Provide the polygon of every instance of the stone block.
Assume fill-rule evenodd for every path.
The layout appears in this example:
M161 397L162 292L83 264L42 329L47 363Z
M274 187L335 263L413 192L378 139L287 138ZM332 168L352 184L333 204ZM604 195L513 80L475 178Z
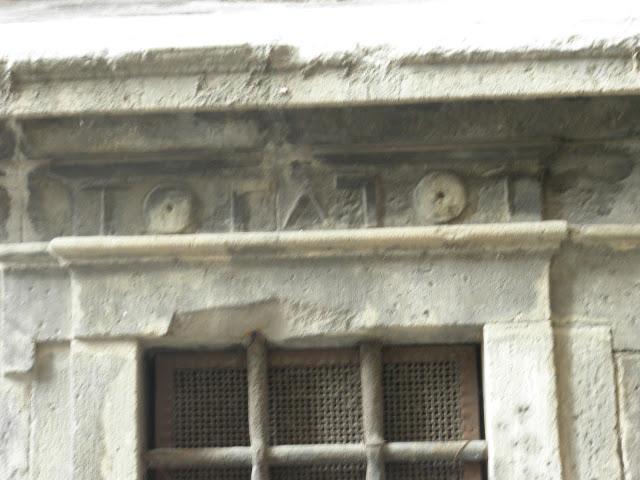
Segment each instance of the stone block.
M559 328L555 330L556 364L559 406L560 440L564 471L564 480L600 479L617 480L621 479L621 461L618 448L616 389L612 345L609 327L575 327Z
M142 478L141 453L142 441L140 435L141 416L140 356L137 342L125 341L95 342L73 341L71 347L72 379L71 383L73 426L72 479L77 480L138 480Z
M315 323L301 317L285 318L291 337L309 335L310 330L319 335L361 335L387 328L423 331L456 326L474 326L479 330L482 324L489 322L541 321L548 318L548 253L525 255L516 254L438 255L359 258L301 258L277 260L232 257L211 263L134 263L94 266L72 266L74 300L73 321L76 335L87 337L108 335L115 336L142 335L156 337L166 334L174 314L275 300L325 314L309 317L318 319ZM239 338L227 338L234 343Z
M28 480L29 468L28 458L29 446L29 379L24 377L14 378L0 375L0 477L4 480Z
M71 480L71 434L72 430L71 415L71 388L69 344L44 344L38 346L32 386L31 401L30 477L31 480Z
M81 157L94 159L153 152L152 157L156 159L176 157L176 152L181 151L181 158L188 158L197 155L204 157L206 152L242 150L261 147L263 135L256 119L251 117L239 118L237 114L225 113L201 115L195 114L128 116L116 119L108 116L25 120L22 124L25 154L31 159L42 158L61 160Z
M553 260L551 270L551 306L555 322L559 324L572 323L610 325L612 329L614 350L631 350L640 348L640 313L637 306L640 301L640 250L617 250L604 247L595 247L567 246Z
M621 440L621 447L623 460L625 480L640 480L640 353L621 353L616 356L618 371L618 382Z
M486 434L489 450L488 471L490 480L511 480L518 479L541 480L562 480L557 414L556 380L553 353L553 333L550 325L546 322L522 325L507 325L489 324L484 326L483 355L485 422Z
M627 153L596 150L574 152L561 157L552 165L545 188L545 212L547 219L562 218L573 224L637 223L640 219L640 193L637 186L640 181L640 169L637 164L637 158Z
M540 180L534 177L526 176L518 176L511 179L509 183L509 202L512 221L540 221L542 218L542 190Z
M69 273L62 268L54 266L34 266L32 267L6 267L3 272L3 315L0 330L5 340L2 351L2 365L5 372L27 372L33 365L36 341L58 341L68 339L70 334L70 309L71 299Z

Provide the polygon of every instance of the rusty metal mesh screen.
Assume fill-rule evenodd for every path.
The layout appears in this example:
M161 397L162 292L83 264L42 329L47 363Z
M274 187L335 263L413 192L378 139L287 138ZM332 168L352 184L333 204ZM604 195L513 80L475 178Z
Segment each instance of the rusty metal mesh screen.
M462 467L459 463L440 461L435 461L431 462L405 463L388 463L386 466L386 480L463 480L463 471Z
M246 468L195 468L172 470L162 472L156 480L250 480L251 476L251 467Z
M173 435L175 447L184 448L216 447L249 445L248 414L248 389L246 369L232 368L183 368L173 371Z
M267 374L263 400L267 403L268 439L270 445L334 444L364 444L363 392L372 380L361 369L362 353L352 350L271 351L265 358ZM475 363L472 350L451 349L447 347L390 347L381 350L382 374L375 381L382 382L382 397L383 437L386 442L447 441L478 438L478 404ZM191 448L249 446L249 391L246 357L241 353L162 355L156 371L156 447ZM481 478L480 466L441 461L396 463L388 461L384 466L387 480L468 480ZM367 466L358 464L321 464L313 461L306 465L274 466L269 467L270 480L365 480ZM251 467L241 468L205 468L157 469L155 480L250 480Z
M462 439L462 425L460 395L460 376L458 363L453 361L391 362L383 364L384 425L386 441L442 441Z
M365 480L366 472L366 467L363 465L311 465L309 466L301 466L273 467L271 470L271 480Z
M291 444L340 443L358 443L362 441L362 404L359 366L354 363L341 365L289 366L269 367L269 408L271 445Z

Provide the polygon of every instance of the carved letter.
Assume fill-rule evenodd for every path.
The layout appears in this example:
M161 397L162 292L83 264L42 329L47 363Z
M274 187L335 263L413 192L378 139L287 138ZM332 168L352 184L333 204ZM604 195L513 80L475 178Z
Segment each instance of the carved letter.
M375 227L380 226L382 214L379 210L378 205L377 179L372 177L353 176L343 175L336 176L336 189L358 190L361 198L361 214L364 227Z
M101 183L81 187L75 200L74 205L74 233L78 235L108 235L116 233L114 223L114 195L115 191L123 189L123 185L108 183ZM87 195L90 198L82 198Z

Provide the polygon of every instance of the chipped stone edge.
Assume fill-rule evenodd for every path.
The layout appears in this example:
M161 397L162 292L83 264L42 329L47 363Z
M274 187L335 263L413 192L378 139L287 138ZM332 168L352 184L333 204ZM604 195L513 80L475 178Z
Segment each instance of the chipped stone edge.
M103 237L62 237L54 239L48 244L48 252L62 263L108 259L218 258L227 259L239 255L254 256L316 257L346 254L364 254L383 255L414 251L520 251L547 251L557 249L567 234L567 224L563 221L548 221L527 223L385 228L354 230L341 230L207 234Z
M237 45L190 49L158 50L131 53L115 58L91 56L21 60L4 67L0 89L6 91L4 102L0 102L0 117L29 117L85 114L209 110L226 110L410 103L432 101L502 98L516 99L581 95L632 95L640 93L640 82L632 44L581 51L472 51L422 54L418 52L395 58L382 48L378 54L385 59L382 66L372 65L361 52L342 52L308 60L299 60L296 47L289 45Z

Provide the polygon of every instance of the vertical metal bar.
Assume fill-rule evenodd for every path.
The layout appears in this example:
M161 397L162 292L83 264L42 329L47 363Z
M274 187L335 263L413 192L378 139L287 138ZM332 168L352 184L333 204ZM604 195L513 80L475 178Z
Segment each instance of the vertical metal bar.
M252 480L269 480L269 471L267 453L269 437L268 400L268 379L267 375L268 359L265 339L259 334L254 332L247 350L248 400L249 430L252 453Z
M367 461L366 480L385 480L385 468L382 448L384 443L382 375L382 356L381 347L377 344L368 343L362 345L360 351L363 416L364 437L366 449Z

